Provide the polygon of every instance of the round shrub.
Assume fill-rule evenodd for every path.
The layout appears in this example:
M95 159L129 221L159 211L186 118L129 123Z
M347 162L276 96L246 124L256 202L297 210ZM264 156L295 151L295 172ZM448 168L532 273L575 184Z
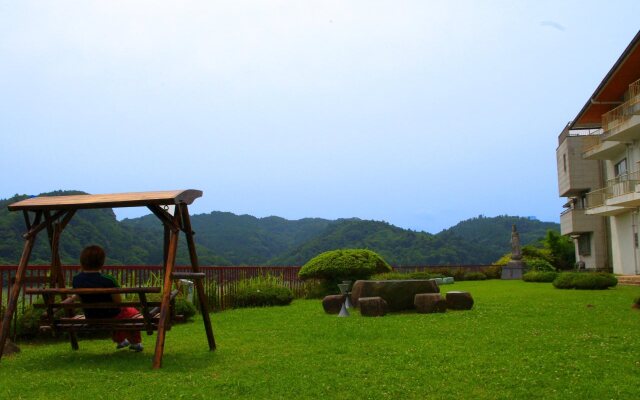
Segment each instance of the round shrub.
M632 307L636 309L640 309L640 296L637 296L633 301Z
M566 272L558 275L556 279L552 282L555 288L563 289L601 290L606 289L617 285L617 279L614 275L607 273L592 273Z
M362 249L345 249L325 252L315 257L306 263L299 271L299 277L304 280L309 279L319 279L325 281L328 287L333 286L344 280L348 280L369 279L373 274L393 271L391 267L377 254L373 251Z
M523 275L523 280L527 282L545 282L549 283L554 281L558 275L558 273L551 271L529 271Z
M487 277L484 273L480 272L468 272L464 274L463 279L471 281L476 280L485 280L488 278Z
M242 287L236 292L233 298L233 305L235 308L250 307L281 306L290 304L294 297L292 292L289 288L263 285L252 285L250 286Z

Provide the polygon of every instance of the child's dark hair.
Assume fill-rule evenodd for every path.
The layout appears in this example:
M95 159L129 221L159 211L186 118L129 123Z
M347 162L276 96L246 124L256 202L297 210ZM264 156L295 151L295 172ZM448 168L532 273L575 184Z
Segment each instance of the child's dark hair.
M80 263L83 269L88 270L99 270L103 267L105 260L106 255L104 250L99 246L95 245L91 245L84 248L81 254L80 259Z

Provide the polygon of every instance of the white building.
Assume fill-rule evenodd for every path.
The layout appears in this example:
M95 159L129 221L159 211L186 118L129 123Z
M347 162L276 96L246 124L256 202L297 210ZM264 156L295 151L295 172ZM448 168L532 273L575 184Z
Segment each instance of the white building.
M639 244L640 202L640 31L634 38L575 118L560 134L557 157L559 196L567 198L566 209L561 215L561 233L574 239L577 260L582 261L587 269L612 269L614 273L629 275L640 275L640 248Z

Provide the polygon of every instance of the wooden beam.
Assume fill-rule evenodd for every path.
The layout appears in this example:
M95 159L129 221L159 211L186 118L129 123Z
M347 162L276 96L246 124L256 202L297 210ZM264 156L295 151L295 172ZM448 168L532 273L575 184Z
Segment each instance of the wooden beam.
M179 211L182 216L183 229L185 233L193 274L201 274L195 245L194 237L187 205L178 205ZM210 351L216 350L216 346L213 329L211 324L206 295L203 284L202 279L195 279L194 283L198 297L199 302Z
M168 328L170 309L170 301L172 281L171 277L173 272L176 256L179 233L179 231L172 231L170 233L165 269L163 290L158 327L157 337L152 368L157 369L161 368L165 339L166 331Z
M27 239L25 243L18 268L16 274L15 281L10 293L6 310L0 328L0 359L1 359L5 344L8 337L11 320L16 308L22 284L22 283L35 240L35 235Z

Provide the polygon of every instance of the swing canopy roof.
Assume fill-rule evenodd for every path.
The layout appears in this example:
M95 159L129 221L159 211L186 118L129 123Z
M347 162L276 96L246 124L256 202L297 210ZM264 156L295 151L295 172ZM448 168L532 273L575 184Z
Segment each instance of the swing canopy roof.
M109 208L128 207L159 205L172 205L183 204L190 205L197 198L202 197L202 191L191 189L186 190L157 191L147 192L139 192L108 194L55 196L43 196L26 199L12 204L7 207L11 211L17 211L21 210L28 211L48 210L81 209Z

